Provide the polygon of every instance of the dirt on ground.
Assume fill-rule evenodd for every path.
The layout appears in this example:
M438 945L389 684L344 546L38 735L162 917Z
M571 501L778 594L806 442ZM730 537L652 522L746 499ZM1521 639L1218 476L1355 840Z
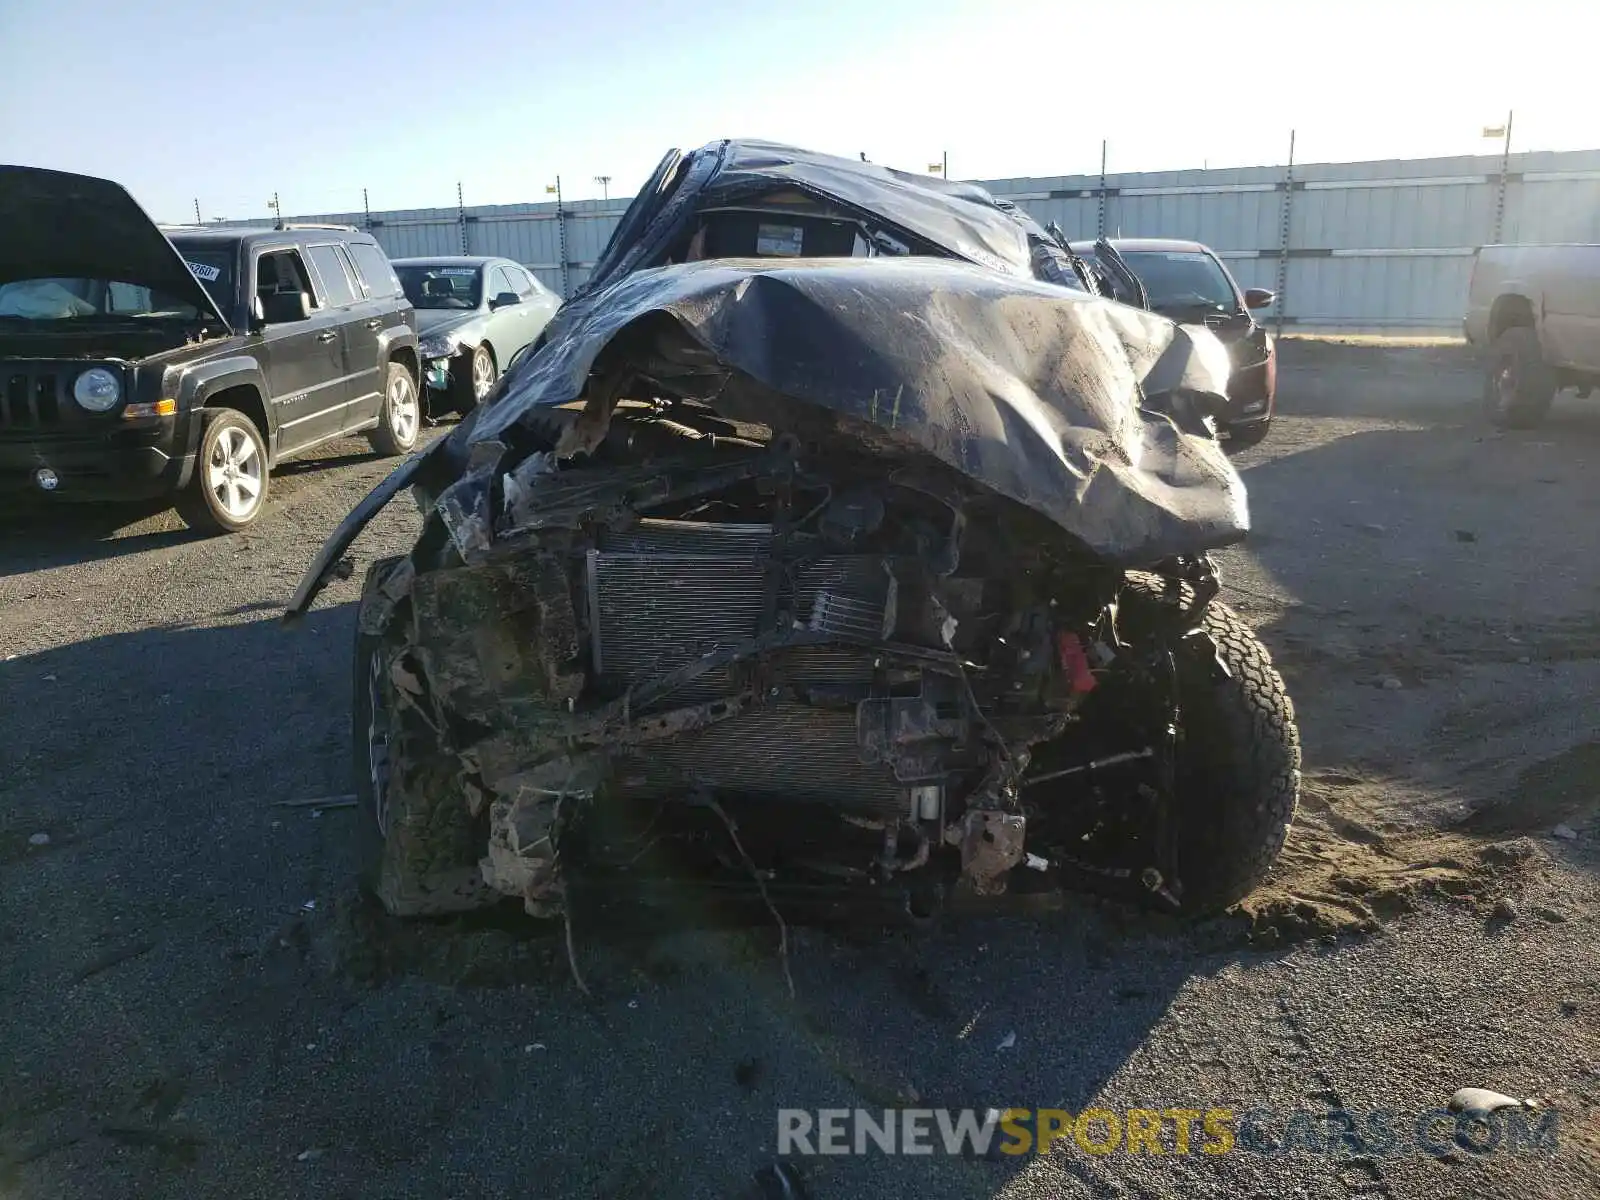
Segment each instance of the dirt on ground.
M819 926L790 929L791 996L773 927L762 920L725 927L692 903L638 928L612 921L579 923L572 950L593 995L575 988L564 942L513 918L394 923L356 889L348 718L356 570L292 633L275 620L305 565L335 523L391 466L352 441L279 471L266 517L244 536L197 540L166 511L17 509L0 512L0 913L0 1197L482 1196L744 1197L773 1160L780 1107L1200 1107L1261 1114L1264 1143L1222 1156L1054 1153L1017 1159L859 1155L798 1161L811 1196L1026 1197L1571 1197L1600 1194L1600 709L1600 404L1563 396L1541 430L1498 435L1478 418L1476 366L1460 346L1284 341L1279 419L1266 443L1239 455L1254 518L1251 538L1219 556L1227 600L1260 632L1294 697L1306 760L1301 810L1270 879L1230 916L1195 925L1071 896L1045 910L954 920L922 932ZM1559 1153L1528 1157L1406 1137L1387 1155L1292 1149L1296 1113L1390 1113L1409 1132L1466 1085L1532 1098L1561 1116ZM396 503L357 543L358 562L407 548L418 518Z

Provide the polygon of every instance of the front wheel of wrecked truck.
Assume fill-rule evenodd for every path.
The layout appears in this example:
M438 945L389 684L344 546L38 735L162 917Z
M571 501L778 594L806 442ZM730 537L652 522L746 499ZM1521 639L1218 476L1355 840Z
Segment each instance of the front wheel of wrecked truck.
M1229 607L1213 601L1201 626L1206 637L1169 640L1176 678L1181 736L1176 744L1169 836L1175 885L1167 890L1181 913L1196 915L1218 912L1246 896L1266 877L1284 846L1296 810L1300 785L1301 753L1292 703L1267 651L1250 628ZM1100 860L1098 868L1120 868L1122 882L1102 889L1172 909L1172 900L1154 897L1140 877L1153 860L1154 833L1147 806L1132 799L1109 813L1079 817L1066 844L1092 854L1098 838L1114 844L1114 861ZM1083 714L1099 743L1093 755L1148 740L1128 728L1166 710L1162 698L1144 687L1117 689L1117 680L1110 679L1087 700ZM1172 627L1175 605L1153 581L1132 580L1119 601L1119 633L1138 648L1148 646Z
M484 907L499 899L483 882L477 860L488 835L483 821L470 814L459 777L460 762L440 749L426 712L420 672L408 662L394 636L363 633L358 625L354 644L351 734L362 884L393 917L417 917L453 914ZM397 558L376 561L368 572L364 597ZM397 612L389 630L404 627L403 613Z

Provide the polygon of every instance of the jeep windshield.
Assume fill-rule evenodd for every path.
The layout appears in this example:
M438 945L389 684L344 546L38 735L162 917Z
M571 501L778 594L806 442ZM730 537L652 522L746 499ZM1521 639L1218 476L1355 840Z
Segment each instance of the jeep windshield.
M237 255L237 243L221 245L174 237L172 241L190 271L210 295L223 313L231 312L235 304L234 266Z
M199 320L206 316L195 305L142 285L116 280L69 278L42 278L13 281L0 286L0 319L8 318L35 321L68 321L89 323L115 321Z
M472 310L478 308L481 297L481 273L478 267L445 265L402 265L395 268L405 295L415 309L447 309Z
M1207 309L1235 313L1240 306L1232 285L1217 261L1201 251L1137 251L1123 250L1121 255L1146 288L1152 308L1158 311Z

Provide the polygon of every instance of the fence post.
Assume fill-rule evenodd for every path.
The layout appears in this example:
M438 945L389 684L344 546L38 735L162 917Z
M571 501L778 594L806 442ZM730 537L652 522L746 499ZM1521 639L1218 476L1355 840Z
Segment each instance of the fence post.
M457 189L458 197L458 219L459 237L462 255L470 254L467 226L467 219L464 204L464 198L462 184L458 181Z
M570 291L569 282L568 249L566 226L566 216L562 196L560 175L556 176L558 249L561 276L562 296L563 300L567 299Z
M1295 131L1291 130L1288 161L1285 173L1281 211L1281 223L1275 303L1276 336L1281 337L1285 318L1285 302L1288 262L1291 232L1291 219L1292 197L1294 193L1294 167Z
M1104 238L1106 230L1107 198L1106 194L1107 180L1106 168L1107 164L1107 141L1103 138L1099 178L1097 231L1097 239Z
M1513 111L1508 111L1503 149L1498 182L1492 241L1498 244L1501 240L1503 233L1503 221L1506 206Z

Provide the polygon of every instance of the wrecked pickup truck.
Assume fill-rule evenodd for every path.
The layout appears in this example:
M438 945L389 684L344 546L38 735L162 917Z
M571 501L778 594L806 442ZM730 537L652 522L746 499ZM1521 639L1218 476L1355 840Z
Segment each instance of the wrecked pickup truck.
M352 733L372 889L394 915L450 913L514 896L535 916L565 918L576 894L645 895L662 878L783 904L816 895L869 896L921 917L954 899L1060 886L1096 888L1190 913L1218 909L1250 891L1278 856L1297 802L1301 761L1291 704L1263 646L1223 604L1208 553L1247 534L1246 496L1209 419L1224 401L1229 356L1210 332L1104 299L1063 241L979 189L759 142L722 142L666 159L626 213L588 283L459 428L380 484L324 545L288 608L292 621L341 570L356 533L388 501L409 487L426 519L411 553L372 564L358 610Z

